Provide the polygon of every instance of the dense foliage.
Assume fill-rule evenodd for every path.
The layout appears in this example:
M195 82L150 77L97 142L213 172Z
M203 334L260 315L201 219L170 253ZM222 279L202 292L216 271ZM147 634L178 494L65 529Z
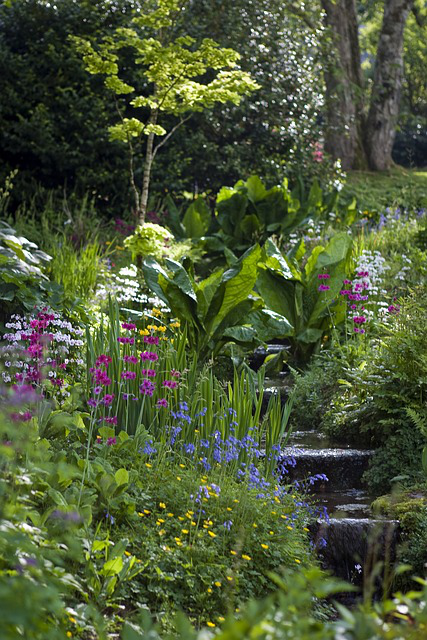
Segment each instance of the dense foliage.
M325 116L330 103L323 81L333 69L333 35L322 22L342 3L267 2L210 0L122 2L75 0L12 0L0 5L0 151L4 161L0 169L0 634L3 640L102 640L246 638L372 640L379 638L419 640L427 635L425 569L427 532L427 286L426 172L396 168L385 174L353 173L342 190L344 175L324 152ZM425 10L417 0L405 36L405 79L400 158L423 160L420 125L425 120L424 50L419 47ZM358 2L366 96L375 89L373 61L381 22L380 2ZM405 142L403 127L418 133L414 145Z

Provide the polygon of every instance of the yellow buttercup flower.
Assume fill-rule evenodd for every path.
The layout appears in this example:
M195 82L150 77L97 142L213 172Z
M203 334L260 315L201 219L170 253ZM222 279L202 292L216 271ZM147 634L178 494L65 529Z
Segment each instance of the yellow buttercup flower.
M166 504L162 502L160 502L159 505L160 508L164 509L166 508Z
M212 628L216 627L217 626L213 623L209 621L207 621L207 626L211 627Z
M209 536L213 538L217 537L216 536L216 534L214 532L210 531L208 531Z
M183 529L180 531L184 534L188 534L189 532L190 531L186 529Z
M302 562L298 559L296 558L294 559L296 563L300 564Z
M233 550L231 550L230 553L231 555L236 556L237 554L237 552Z
M216 581L215 580L214 585L218 587L222 586L222 583L220 581Z
M252 559L251 558L250 556L246 554L242 554L242 558L248 561Z
M263 549L268 549L269 547L269 545L267 544L262 543L261 546Z

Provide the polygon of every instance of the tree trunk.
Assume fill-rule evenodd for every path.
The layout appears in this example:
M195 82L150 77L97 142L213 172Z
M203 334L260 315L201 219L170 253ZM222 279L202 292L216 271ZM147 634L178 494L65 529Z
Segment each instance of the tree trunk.
M369 165L372 170L388 170L392 164L391 154L395 136L403 78L403 38L406 21L414 0L385 0L384 13L377 51L372 92L369 112L366 127L366 142Z
M146 151L144 165L143 177L139 211L139 224L142 225L144 224L147 211L147 207L151 174L151 170L153 161L153 150L155 134L150 132L147 138ZM149 124L157 124L158 113L157 109L152 112L149 120Z
M332 39L335 55L332 60L327 61L325 75L326 90L327 128L325 149L335 159L340 159L342 166L345 170L357 167L361 168L367 165L361 136L363 103L363 83L360 62L356 0L322 0L322 5L325 12L325 21Z

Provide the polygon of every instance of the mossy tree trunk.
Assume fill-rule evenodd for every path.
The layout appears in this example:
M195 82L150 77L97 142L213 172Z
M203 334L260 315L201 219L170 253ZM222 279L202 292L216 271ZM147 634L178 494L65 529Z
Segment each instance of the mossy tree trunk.
M404 30L408 15L414 4L414 0L385 0L383 20L378 43L373 84L368 113L366 113L358 31L357 8L356 0L321 0L332 45L333 57L325 62L325 74L327 115L326 150L336 159L340 158L344 169L357 169L386 170L392 165L392 151L398 118L403 75L403 44Z
M398 119L403 76L403 41L405 24L414 0L386 0L384 7L383 21L378 44L373 84L369 112L366 125L367 152L370 170L388 170L392 164L392 151Z
M362 139L363 89L363 80L361 71L356 0L322 0L322 5L325 12L325 21L332 43L333 56L326 62L325 77L326 88L327 132L325 144L325 150L336 159L340 159L345 171L352 168L356 165L367 165Z

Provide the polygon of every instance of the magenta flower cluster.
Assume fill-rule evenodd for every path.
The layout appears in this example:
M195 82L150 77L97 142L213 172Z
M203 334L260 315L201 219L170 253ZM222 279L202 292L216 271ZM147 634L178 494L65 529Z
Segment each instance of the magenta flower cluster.
M318 287L318 291L321 292L322 292L330 290L330 286L329 285L321 284ZM326 280L330 278L330 275L326 273L320 273L322 274L318 274L318 279L321 280Z
M365 281L361 283L357 282L353 284L351 280L345 279L342 285L348 287L343 289L339 292L341 296L347 297L347 302L351 312L355 312L358 308L357 303L368 301L369 297L367 294L362 295L361 291L369 289L369 282ZM355 333L365 334L365 329L361 326L367 322L367 316L363 314L355 315L351 314L354 325L353 329ZM369 271L357 271L357 277L362 278L369 278ZM361 312L365 310L363 304L360 308Z
M64 372L68 370L69 366L83 365L84 361L80 356L79 349L84 345L80 337L83 333L82 329L72 326L70 322L63 319L57 314L45 307L29 318L14 314L5 325L10 331L2 337L8 343L0 349L5 370L1 373L4 383L15 383L37 385L42 385L44 397L54 394L61 403L69 393L67 389L68 385L64 378ZM57 370L61 370L61 376L57 375ZM49 384L44 383L49 380Z
M140 353L140 357L142 361L150 361L154 362L158 361L158 354L154 352L150 351L145 351Z
M134 330L137 328L136 325L136 324L128 322L123 322L121 325L122 328L128 330Z

